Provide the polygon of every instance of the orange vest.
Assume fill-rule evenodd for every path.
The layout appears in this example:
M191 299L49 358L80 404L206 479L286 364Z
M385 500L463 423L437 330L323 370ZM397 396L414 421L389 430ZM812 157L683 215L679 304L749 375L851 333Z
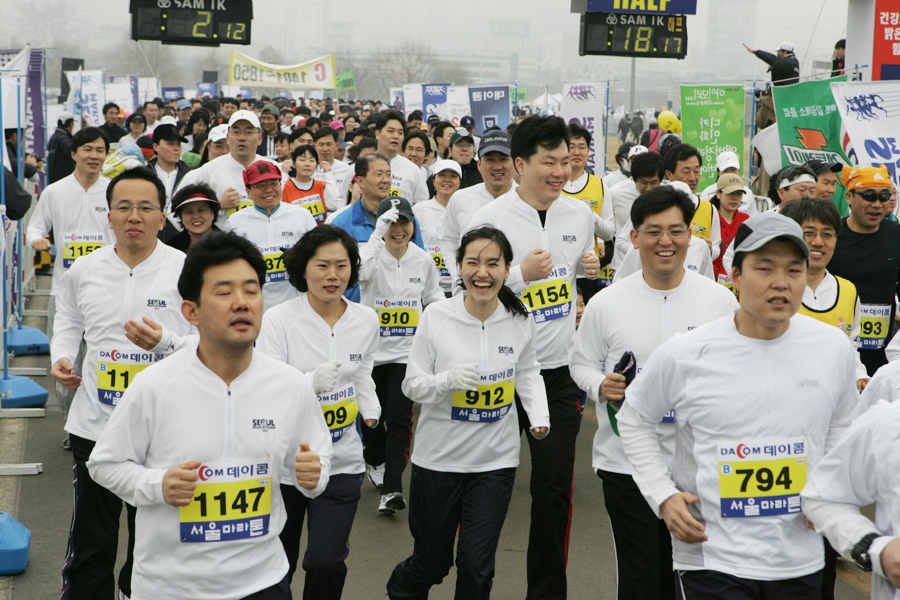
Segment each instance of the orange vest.
M324 223L328 213L325 205L324 198L326 185L324 181L312 179L312 186L309 190L305 191L299 189L292 178L285 185L283 189L283 202L300 206L308 210L312 215L318 225Z

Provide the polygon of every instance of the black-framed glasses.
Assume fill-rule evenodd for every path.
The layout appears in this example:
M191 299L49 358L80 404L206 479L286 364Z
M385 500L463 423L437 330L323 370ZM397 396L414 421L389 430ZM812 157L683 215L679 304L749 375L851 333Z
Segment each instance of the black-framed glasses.
M871 191L860 192L856 190L851 190L852 192L860 197L865 201L871 203L878 201L883 202L888 202L892 195L892 191L886 191L878 193Z

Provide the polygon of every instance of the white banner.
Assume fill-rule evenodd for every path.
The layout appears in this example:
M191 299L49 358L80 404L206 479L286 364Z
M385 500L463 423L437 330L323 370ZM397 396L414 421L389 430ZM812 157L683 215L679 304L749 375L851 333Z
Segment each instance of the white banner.
M408 117L414 110L423 110L423 93L422 84L407 84L403 86L404 114Z
M22 128L26 128L27 97L26 93L28 86L27 77L30 58L30 48L26 47L0 69L0 78L2 78L2 100L3 108L0 120L3 129L12 129L18 126L20 119Z
M592 136L587 166L593 169L599 177L606 173L606 142L604 136L604 118L607 113L606 82L578 82L563 84L560 115L568 124L576 124L586 129Z
M162 98L161 83L160 78L152 77L141 77L139 80L139 101L141 105L156 98Z
M877 166L885 165L890 173L895 188L900 189L900 110L900 81L894 80L867 82L835 82L830 84L842 121L854 149L859 166Z
M134 94L130 83L108 83L105 88L106 102L111 102L116 104L128 114L135 112L136 108L134 105Z
M447 91L447 106L450 122L456 127L460 127L460 119L465 116L471 115L471 109L469 99L469 91L467 86L450 86Z
M391 97L390 105L397 110L405 114L404 105L404 92L402 87L398 87L394 88L390 88L390 99Z
M104 74L103 70L81 71L81 113L87 127L98 127L105 122L102 113L102 107L105 103Z
M333 55L324 56L305 63L290 65L277 65L263 62L236 51L232 51L231 56L229 76L229 85L238 85L244 87L259 87L296 88L315 89L320 88L331 89L335 88L335 76Z

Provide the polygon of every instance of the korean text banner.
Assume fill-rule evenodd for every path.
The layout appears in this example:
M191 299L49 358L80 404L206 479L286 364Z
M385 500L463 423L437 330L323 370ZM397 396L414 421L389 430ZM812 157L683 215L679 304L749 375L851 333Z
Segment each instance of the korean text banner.
M454 127L459 127L461 118L471 114L468 86L451 86L447 88L447 98L448 118Z
M403 89L404 113L407 117L414 111L423 109L423 97L422 93L423 89L421 84L403 84Z
M831 84L831 89L840 113L843 117L843 123L850 140L857 163L861 166L877 166L885 165L890 173L895 188L900 189L900 81L875 81L871 82L839 82Z
M604 136L604 117L606 113L606 84L597 82L578 82L564 84L562 90L561 115L567 124L576 124L586 129L592 137L588 155L587 166L597 171L604 172L606 163L605 156L606 146Z
M700 179L697 190L701 191L716 181L716 157L723 152L735 152L740 159L742 168L744 167L744 91L742 85L727 84L723 85L681 85L681 95L683 142L697 147L703 159Z
M475 123L476 135L483 136L485 129L496 126L503 130L509 126L511 114L510 101L510 85L489 85L485 86L469 87L469 94L470 106Z
M423 84L422 91L424 114L426 120L431 115L438 115L442 120L447 118L448 112L446 108L448 84Z
M843 77L818 81L809 81L789 86L777 86L773 88L773 95L783 167L802 164L814 158L831 163L851 164L841 145L841 116L830 88L832 82L847 80ZM832 200L843 216L849 214L843 188L838 185Z
M102 115L102 107L105 103L104 72L100 70L81 71L81 113L87 127L98 127L103 124L105 120Z
M304 63L292 65L276 65L262 62L236 51L232 51L229 74L229 84L247 87L262 87L323 89L336 87L333 55L329 55Z

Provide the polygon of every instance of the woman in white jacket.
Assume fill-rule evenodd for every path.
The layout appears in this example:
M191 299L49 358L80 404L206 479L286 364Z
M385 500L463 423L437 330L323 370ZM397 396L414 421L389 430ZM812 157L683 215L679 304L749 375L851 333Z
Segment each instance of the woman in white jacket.
M349 553L349 536L360 496L364 472L363 449L356 425L357 415L361 414L369 428L376 425L381 413L372 378L372 366L378 342L378 320L371 308L347 301L341 296L349 285L354 285L358 276L359 257L356 241L340 228L324 224L307 232L283 257L290 283L301 293L298 297L278 305L266 313L256 347L260 351L292 366L308 375L331 435L333 452L332 475L328 485L319 497L309 499L291 486L289 477L283 476L281 488L288 519L280 536L289 564L288 576L291 580L297 566L304 515L308 516L308 542L302 568L306 571L303 599L340 600L347 571L345 560Z
M491 591L496 549L511 497L520 450L519 409L529 416L532 435L539 440L548 434L550 422L545 389L536 358L534 321L523 304L504 283L513 259L511 246L502 231L486 226L465 234L456 257L465 293L426 308L410 351L403 393L423 405L416 431L416 442L412 458L409 525L415 542L413 555L396 566L387 585L389 598L426 597L428 590L446 576L453 562L453 545L458 533L456 600L488 599Z
M407 464L412 436L412 402L401 391L411 344L425 305L444 300L445 296L439 285L439 274L430 255L411 241L416 238L416 220L410 203L404 198L391 196L382 201L377 210L375 228L368 242L360 248L360 305L375 309L379 322L379 341L374 363L373 377L383 414L382 423L375 427L363 427L364 460L369 466L369 479L382 493L378 511L388 515L406 508L406 501L402 493L402 474Z

